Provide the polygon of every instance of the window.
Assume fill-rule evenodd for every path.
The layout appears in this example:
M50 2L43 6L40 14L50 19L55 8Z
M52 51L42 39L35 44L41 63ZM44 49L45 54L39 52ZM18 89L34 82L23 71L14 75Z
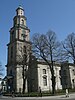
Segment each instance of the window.
M72 70L74 75L75 75L75 70L74 69Z
M22 18L22 25L24 25L24 20Z
M43 74L46 74L46 69L43 69Z
M26 35L27 37L26 32L23 28L22 33L21 35L23 40L26 40Z
M47 76L43 76L43 85L46 86L47 86Z

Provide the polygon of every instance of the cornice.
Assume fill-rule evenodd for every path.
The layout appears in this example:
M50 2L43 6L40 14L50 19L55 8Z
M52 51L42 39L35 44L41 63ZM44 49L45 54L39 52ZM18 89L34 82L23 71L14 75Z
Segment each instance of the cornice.
M18 15L14 17L13 20L16 18L24 18L26 21L27 19L23 14L22 16Z
M16 25L11 28L10 28L9 32L13 31L15 29L19 29L19 28L27 30L29 30L30 33L30 29L26 26L18 24Z
M8 46L18 41L20 42L27 43L31 45L32 44L31 41L27 41L19 39L15 39L15 40L7 44L7 46Z

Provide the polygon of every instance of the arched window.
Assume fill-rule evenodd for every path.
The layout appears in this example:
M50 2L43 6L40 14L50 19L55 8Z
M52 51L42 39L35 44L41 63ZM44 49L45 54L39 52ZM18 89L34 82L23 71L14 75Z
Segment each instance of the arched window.
M46 69L43 69L43 74L46 74Z
M43 76L43 85L46 86L47 86L47 76Z
M24 20L22 18L22 25L24 25Z

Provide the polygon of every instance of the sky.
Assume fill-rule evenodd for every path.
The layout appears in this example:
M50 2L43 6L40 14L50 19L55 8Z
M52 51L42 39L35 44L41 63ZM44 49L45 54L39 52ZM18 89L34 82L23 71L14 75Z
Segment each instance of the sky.
M10 35L9 31L10 29L13 25L13 19L16 14L16 10L20 4L24 9L25 11L25 15L27 18L27 26L29 27L30 31L30 39L34 33L45 33L50 30L54 31L56 33L58 40L63 41L67 36L69 34L73 32L75 32L75 0L0 0L0 62L1 62L3 67L5 68L5 65L7 64L7 44L8 44L10 39ZM6 74L6 69L5 69L4 73L4 77Z

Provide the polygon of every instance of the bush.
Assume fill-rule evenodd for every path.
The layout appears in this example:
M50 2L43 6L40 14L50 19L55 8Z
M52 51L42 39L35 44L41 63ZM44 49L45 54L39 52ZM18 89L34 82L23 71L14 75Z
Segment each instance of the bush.
M73 89L69 89L69 91L70 93L75 92L75 88Z
M17 97L37 97L41 96L41 94L37 92L32 92L28 93L24 93L26 94L18 93L14 95ZM50 92L42 92L42 96L50 96L51 95Z
M63 89L64 90L60 89L59 89L57 90L56 91L56 95L60 95L65 94L65 90Z
M29 93L24 93L26 94L19 93L15 93L14 96L19 97L37 97L41 96L41 94L38 92L31 92ZM59 89L55 91L55 95L61 95L65 94L65 89L61 90ZM42 96L51 96L52 95L51 92L47 91L43 92L42 92ZM69 93L71 93L75 92L75 89L69 89ZM4 93L5 96L12 96L12 94L10 93Z

